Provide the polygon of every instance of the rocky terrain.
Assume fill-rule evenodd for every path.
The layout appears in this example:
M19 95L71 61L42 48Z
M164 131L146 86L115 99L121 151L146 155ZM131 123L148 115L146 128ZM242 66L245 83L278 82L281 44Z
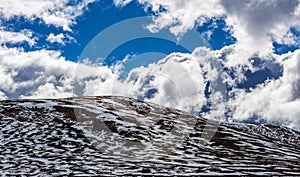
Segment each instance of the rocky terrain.
M52 100L34 100L0 101L0 173L4 176L55 176L59 175L68 176L108 176L139 175L167 176L174 175L187 176L210 175L267 175L300 176L300 133L288 128L269 125L256 125L221 123L200 118L178 110L158 106L154 104L123 97L86 97Z

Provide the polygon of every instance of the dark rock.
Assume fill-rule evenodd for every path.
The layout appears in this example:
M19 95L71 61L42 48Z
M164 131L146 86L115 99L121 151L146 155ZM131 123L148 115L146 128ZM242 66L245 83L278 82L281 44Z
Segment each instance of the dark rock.
M36 100L4 101L0 102L0 171L3 176L16 176L20 175L33 176L44 175L58 176L80 176L84 175L91 176L163 175L167 176L186 175L192 176L207 175L255 175L282 176L300 175L300 133L288 128L269 125L236 124L220 123L200 118L178 110L161 107L157 105L129 98L119 97L86 97L54 100Z

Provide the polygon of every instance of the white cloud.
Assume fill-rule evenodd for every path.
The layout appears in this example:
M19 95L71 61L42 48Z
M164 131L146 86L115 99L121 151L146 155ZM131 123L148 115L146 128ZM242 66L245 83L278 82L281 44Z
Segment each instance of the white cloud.
M206 48L198 48L191 54L174 53L161 60L146 67L141 67L131 70L124 82L116 80L119 72L111 71L116 74L109 77L103 75L102 78L112 78L103 81L97 80L91 80L86 83L86 87L84 95L97 95L101 94L126 96L138 98L144 98L149 101L162 105L192 112L198 112L209 101L216 105L219 101L224 101L224 94L226 94L226 89L223 83L223 77L219 72L222 68L219 60L216 56L216 53ZM205 90L208 82L211 82L211 90L213 93L210 99L205 98ZM220 111L220 109L217 111L212 111L208 116L214 118L224 115L224 110Z
M70 96L73 91L68 85L65 78L69 78L70 81L72 81L72 76L73 72L75 72L77 65L74 63L66 61L62 56L61 58L59 52L43 50L30 52L25 52L21 49L13 48L0 48L0 70L1 76L0 81L1 89L5 94L8 98L13 99L23 98L32 96L37 97L49 97L49 93L45 94L41 93L41 91L48 91L44 88L50 88L49 85L53 84L56 86L52 96L62 96L62 89L66 96Z
M164 28L168 28L172 33L179 36L195 26L200 25L209 19L216 18L225 18L226 23L232 34L237 40L236 47L237 49L229 56L227 65L235 66L249 64L248 60L252 55L257 54L263 58L273 52L273 47L272 42L274 40L280 43L289 44L299 43L289 31L291 27L299 28L300 20L300 11L299 0L241 0L214 0L210 1L200 0L188 0L184 1L180 0L174 0L170 1L166 0L136 0L145 6L145 9L149 9L156 14L153 20L153 23L148 26L150 31L155 32Z
M0 48L0 72L1 76L0 83L0 88L7 97L11 99L26 98L39 98L68 97L73 95L110 95L112 94L136 97L145 97L149 100L162 105L175 107L189 111L198 111L207 101L204 94L206 81L210 80L217 84L218 72L215 66L211 65L211 61L217 60L212 51L204 48L199 48L192 54L183 54L179 53L171 55L157 63L145 68L141 67L131 71L128 78L124 82L116 80L119 74L117 70L119 67L110 68L103 66L93 66L85 64L78 64L68 61L61 57L59 52L43 50L29 52L25 52L20 49L14 48Z
M295 15L300 16L300 4L299 4L296 9L294 13Z
M180 109L189 111L194 109L195 110L200 110L203 105L206 101L204 94L205 85L204 84L205 79L203 77L203 69L199 67L194 67L199 65L199 61L193 56L189 54L173 54L155 64L148 65L150 66L146 68L142 67L132 71L129 75L129 77L126 81L130 86L129 93L134 94L133 96L138 97L136 96L144 97L151 89L155 89L157 93L152 95L152 97L147 99L147 100L163 105Z
M84 0L79 2L74 5L69 5L71 0L25 0L27 1L21 0L13 0L15 1L7 0L0 0L0 13L4 19L9 19L22 16L28 20L41 19L45 24L49 25L53 25L57 27L62 27L66 31L71 31L71 27L69 27L75 23L75 18L81 15L83 11L89 3L95 2L97 0Z
M275 36L273 36L274 40L280 44L282 44L290 46L300 46L299 40L300 42L300 37L295 35L290 31L288 31L283 37Z
M235 98L230 101L230 107L233 108L233 117L238 120L244 120L252 117L257 116L261 119L266 120L270 122L282 122L291 127L300 129L300 109L299 111L300 103L300 59L299 61L300 53L300 49L292 53L280 56L276 56L278 60L282 60L284 70L283 74L279 79L275 80L268 81L265 83L247 93L243 90L239 89L234 90Z
M235 86L238 81L223 70L223 66L220 63L222 57L226 57L234 47L228 47L218 51L214 51L204 48L198 48L191 54L174 53L156 63L151 64L147 67L142 67L132 70L125 81L115 80L118 79L120 66L110 68L102 66L95 66L84 64L79 64L65 60L65 58L61 57L59 52L43 50L30 52L25 52L16 48L2 48L0 50L0 99L37 98L54 98L86 95L84 96L97 95L119 95L128 96L145 99L165 106L169 106L192 112L199 112L203 106L211 102L211 111L207 112L204 116L210 118L214 118L224 120L224 114L228 109L232 111L232 120L246 120L254 116L256 116L269 122L280 121L291 127L300 129L300 124L299 120L300 114L300 76L299 72L300 68L300 50L281 56L274 56L283 64L284 70L282 77L276 80L269 81L246 93L243 89L235 89L230 93L235 96L227 100L225 82L230 86ZM210 82L209 90L212 94L208 97L205 96L206 85ZM238 70L232 70L233 74L243 74Z
M1 80L0 78L1 89L9 98L14 99L20 98L23 96L27 96L33 94L41 85L45 85L46 83L57 82L56 79L58 79L64 75L69 73L68 68L76 65L66 61L59 57L60 54L58 52L42 50L41 51L25 52L20 49L12 48L0 48L0 58L1 56L0 66Z
M121 7L125 6L133 0L113 0L115 5Z
M296 8L299 4L299 0L289 0L291 1L277 0L270 1L264 0L249 0L245 1L231 0L222 0L221 3L224 8L225 8L227 17L226 20L227 25L232 26L232 31L233 35L237 40L238 48L238 52L232 56L233 59L243 61L239 63L245 63L248 58L255 53L259 54L261 56L266 56L272 53L273 46L272 45L272 37L278 40L283 41L291 27L295 26L299 24L299 16L295 16L294 12Z
M155 32L164 28L169 28L172 33L176 35L180 35L188 30L192 29L196 24L201 24L205 22L209 18L216 17L220 17L223 13L223 7L219 4L219 0L212 0L208 1L204 0L184 0L186 1L179 0L175 0L171 1L167 0L137 0L142 4L149 8L157 14L153 21L153 24L149 25L148 27L150 31Z
M70 92L66 91L64 87L60 86L56 86L52 83L45 83L45 84L38 87L37 90L30 96L26 98L56 98L70 97L75 96ZM27 97L25 96L21 96L21 98L25 98Z
M7 100L8 99L6 95L2 92L0 90L0 100Z
M15 44L19 43L26 42L31 46L32 46L36 43L35 41L36 39L32 36L32 32L28 30L23 30L20 32L13 32L2 30L0 28L0 43L4 44L6 43Z
M64 45L65 45L64 38L65 38L64 34L61 33L57 35L55 35L52 33L50 33L46 40L51 43L58 43Z

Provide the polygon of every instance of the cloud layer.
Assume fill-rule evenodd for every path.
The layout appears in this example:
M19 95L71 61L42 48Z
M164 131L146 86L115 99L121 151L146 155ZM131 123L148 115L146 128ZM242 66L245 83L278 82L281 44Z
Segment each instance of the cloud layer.
M35 39L32 35L32 32L28 30L23 30L20 32L14 32L3 30L0 29L0 42L1 44L5 44L9 43L10 44L15 44L25 42L32 46L35 44Z
M1 99L38 98L52 98L88 95L120 95L141 98L166 106L170 106L195 113L200 111L205 105L210 105L210 111L206 111L205 117L225 120L225 113L231 121L245 121L256 117L256 121L280 122L288 126L296 128L300 128L299 119L300 113L299 109L300 103L300 74L294 74L299 72L300 66L299 58L300 56L300 50L285 55L279 56L274 55L278 61L282 61L284 71L282 76L276 80L269 80L248 92L243 89L234 89L229 93L227 93L225 84L234 88L238 82L235 77L231 78L229 72L222 69L223 63L222 57L230 54L228 50L212 51L206 48L198 48L191 54L174 53L156 63L151 64L147 67L142 67L132 70L124 81L117 80L122 66L115 66L111 68L84 64L79 64L65 60L58 52L42 50L38 51L28 52L21 51L16 48L11 49L0 48L0 70L1 76L0 83L1 87L0 92ZM206 94L209 90L210 94Z
M232 116L238 119L243 120L256 117L272 122L283 124L287 124L293 127L299 127L300 113L299 109L300 103L300 60L299 62L300 54L300 50L298 50L293 53L281 56L276 56L278 60L282 60L283 68L283 75L279 79L275 80L270 80L260 85L256 88L247 93L243 90L234 90L235 98L230 101L230 107L234 109Z
M224 18L228 29L237 40L237 52L232 54L229 58L232 60L228 64L235 66L241 64L246 64L248 60L254 53L264 57L271 53L272 53L273 47L272 43L275 41L281 43L290 45L295 44L296 40L295 41L296 36L292 35L290 31L292 27L299 30L300 18L300 10L299 0L291 0L287 1L283 0L216 0L209 1L201 0L188 0L184 1L180 0L175 0L171 1L165 0L137 0L137 2L144 5L146 9L155 13L156 14L153 19L153 23L148 26L150 31L155 32L164 28L168 28L174 35L180 35L184 33L188 30L202 24L208 20L218 18ZM126 1L125 6L130 1ZM119 5L121 3L117 1Z
M76 17L80 16L89 3L95 2L97 0L83 0L78 3L74 1L66 0L19 0L9 1L11 0L1 0L0 5L0 13L4 19L8 20L16 17L23 17L28 20L32 21L33 20L38 19L42 20L45 24L49 25L53 25L57 27L60 27L67 31L71 31L71 27L75 22Z
M3 28L0 29L0 99L45 98L52 98L88 95L108 95L113 94L134 97L196 113L204 109L207 110L202 115L209 118L236 121L251 121L283 124L300 130L300 60L300 50L281 55L273 54L273 42L289 45L300 45L297 36L292 33L292 29L299 30L300 9L299 0L246 0L242 1L234 0L216 0L210 1L198 0L175 0L171 1L163 0L137 0L148 11L154 12L153 23L148 26L149 31L156 32L167 27L172 33L178 36L210 19L223 18L227 25L227 29L238 41L234 44L215 51L205 48L197 48L192 54L174 53L161 60L146 67L133 68L125 80L118 80L124 66L120 63L111 67L99 66L86 63L79 64L68 61L62 56L60 52L47 50L26 51L22 48L9 47L5 44L27 43L31 45L35 44L35 38L30 30L25 30L18 32L9 31ZM67 0L41 1L30 0L26 1L17 0L13 1L3 0L0 4L0 11L2 18L7 20L16 17L23 17L28 20L38 19L46 24L61 28L66 31L72 31L71 27L75 22L75 18L82 14L88 4L95 0L84 0L74 4ZM247 79L246 73L259 71L266 67L272 70L272 65L280 65L283 70L277 78L270 78L249 88L240 87ZM51 43L58 43L65 44L64 38L69 38L62 33L58 34L50 33L47 40ZM131 2L130 0L125 1L115 0L115 5L124 6ZM259 59L263 64L255 64L255 57Z

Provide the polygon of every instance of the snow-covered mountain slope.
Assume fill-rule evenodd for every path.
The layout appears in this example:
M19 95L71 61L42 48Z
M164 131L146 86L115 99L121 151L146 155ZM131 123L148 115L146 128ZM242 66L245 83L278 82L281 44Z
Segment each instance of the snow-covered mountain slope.
M52 100L36 100L4 101L0 102L0 174L5 175L40 175L44 176L51 175L89 176L98 175L104 176L127 175L188 175L283 175L287 176L294 175L300 175L300 133L287 128L268 125L255 125L220 123L197 117L181 111L162 107L149 103L123 97L86 97L82 98L76 98Z

